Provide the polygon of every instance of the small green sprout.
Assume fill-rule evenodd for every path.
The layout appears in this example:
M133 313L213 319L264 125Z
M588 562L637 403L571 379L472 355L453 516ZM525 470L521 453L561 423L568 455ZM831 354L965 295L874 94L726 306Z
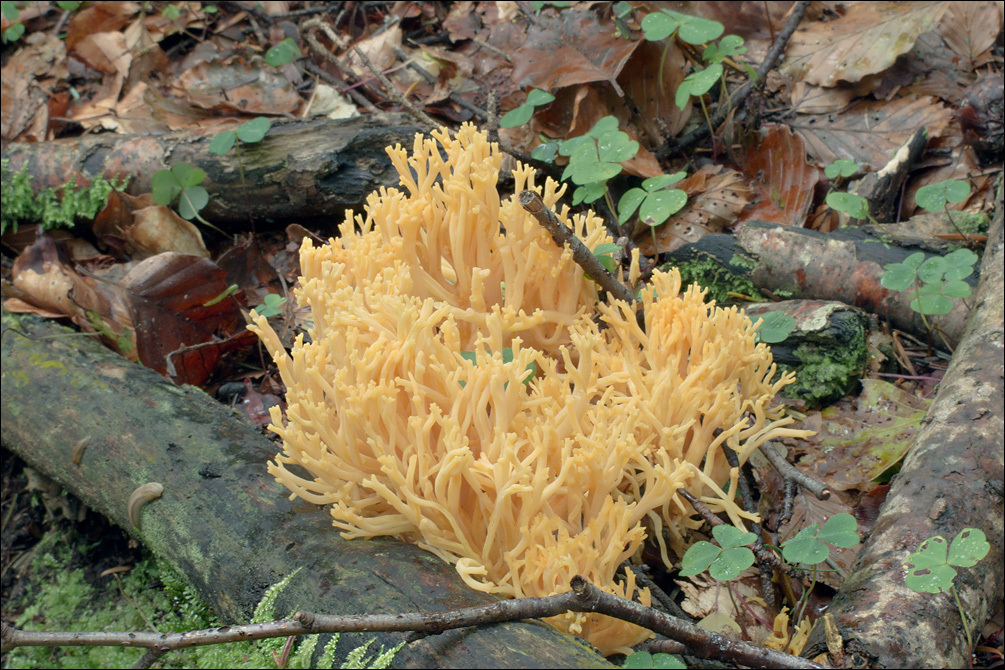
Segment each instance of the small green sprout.
M744 54L748 51L744 44L743 38L737 35L732 34L724 36L718 43L711 43L705 49L702 56L705 61L709 63L721 63L727 58Z
M910 303L911 309L924 316L949 314L953 307L952 298L965 298L971 295L971 287L964 279L972 274L978 256L968 249L958 249L942 257L931 257L926 260L924 252L917 252L907 257L902 263L886 264L880 282L883 287L895 291L905 291L913 286L913 298Z
M705 44L720 37L724 31L724 26L718 22L694 16L690 16L669 10L663 9L658 12L653 12L647 15L641 22L641 26L648 41L659 41L668 37L676 32L682 41L689 44L698 45Z
M2 39L3 43L13 42L18 40L25 32L25 25L19 20L20 10L18 5L24 6L24 4L6 0L1 4L3 17L12 23L2 34Z
M852 514L843 513L832 516L821 528L820 523L815 523L803 529L783 544L782 556L789 563L800 563L814 566L828 559L830 550L824 543L846 548L857 545L860 539L857 533L857 521Z
M164 206L170 205L175 199L179 197L179 214L187 220L196 219L209 225L198 213L208 204L209 196L205 188L200 185L206 177L205 172L186 163L177 163L169 169L163 169L155 172L151 180L153 198L156 204Z
M286 38L269 49L265 55L265 59L268 64L274 67L280 67L294 61L302 56L300 49L295 41L291 38Z
M664 653L660 653L652 654L647 651L637 651L628 656L625 660L622 668L634 670L678 670L687 668L687 666L678 656Z
M254 308L255 312L263 317L270 318L276 316L281 313L282 307L286 302L286 298L275 293L271 293L264 296L264 303Z
M859 166L855 161L848 159L839 159L826 166L824 170L826 177L833 180L839 178L847 178L852 176L859 171Z
M235 144L238 139L243 143L248 144L256 143L262 140L271 128L271 121L264 117L257 117L232 130L223 131L214 137L209 146L209 152L221 156L228 152Z
M942 536L934 536L923 541L916 551L907 557L904 567L908 572L905 578L905 585L914 592L936 594L951 590L958 607L968 643L969 650L973 648L972 636L965 612L954 584L957 573L954 567L973 567L990 552L990 546L983 531L973 528L965 528L959 532L950 545Z
M203 306L210 307L215 305L221 302L228 297L238 292L239 288L237 284L231 284L226 289L216 296L203 303Z
M639 219L651 226L658 226L682 209L688 200L684 190L668 188L685 178L687 172L681 171L670 175L661 175L643 180L641 188L634 188L626 192L620 200L618 205L619 223L624 224L638 210Z
M757 540L754 533L742 531L732 525L719 525L712 528L712 534L720 546L704 541L697 542L686 551L682 559L682 568L678 575L682 577L693 576L708 570L711 576L718 581L729 581L736 578L754 563L754 553L746 546Z
M631 140L626 133L618 129L618 119L613 116L606 116L598 121L586 135L563 141L558 153L569 158L569 163L562 175L562 180L571 178L574 184L581 185L606 181L621 173L622 169L621 162L631 159L638 152L639 146L638 142Z
M860 195L839 191L835 191L828 194L825 199L828 206L835 210L840 211L855 219L871 219L868 200Z
M756 332L756 336L759 341L768 344L772 344L784 341L792 332L796 326L796 320L791 316L780 311L772 311L760 315L761 321Z
M530 3L535 12L539 12L545 7L549 5L557 9L567 8L571 5L571 0L532 0Z
M539 89L532 89L528 94L527 99L523 104L508 112L500 118L499 125L503 128L510 128L520 126L526 123L531 119L536 107L542 106L554 101L555 96L545 90Z
M924 186L918 189L915 198L918 206L933 212L941 209L949 203L958 203L963 202L969 197L970 187L965 181L948 179L937 183Z

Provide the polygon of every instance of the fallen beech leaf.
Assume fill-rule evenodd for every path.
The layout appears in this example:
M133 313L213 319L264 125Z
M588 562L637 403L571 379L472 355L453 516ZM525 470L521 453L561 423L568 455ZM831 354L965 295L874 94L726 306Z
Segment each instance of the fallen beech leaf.
M194 224L182 218L168 207L155 205L134 211L134 223L124 231L127 244L134 252L134 257L138 259L145 258L169 251L191 256L209 258L209 253L205 246L200 232Z
M832 86L838 81L857 82L865 76L883 71L892 65L899 55L909 52L919 36L930 29L948 8L949 2L922 3L858 3L850 6L844 16L833 21L815 23L794 33L788 45L782 71L793 78L817 85Z
M800 115L788 125L805 141L807 153L820 165L827 165L839 159L851 159L868 171L875 171L883 168L907 139L922 126L926 128L930 138L938 138L952 119L951 111L932 97L924 96L918 98L902 97L890 101L862 100L838 115Z
M24 45L14 52L4 66L0 78L0 136L5 140L32 142L45 141L49 120L46 91L37 85L37 80L47 75L56 64L65 62L66 54L64 44L57 38L46 33L33 33L24 38Z
M767 127L765 135L757 148L748 151L743 166L745 175L751 179L752 186L760 195L760 201L751 209L744 212L740 219L745 220L755 219L787 225L803 226L814 197L814 190L820 178L820 169L806 162L806 148L801 138L791 132L787 126L777 125Z

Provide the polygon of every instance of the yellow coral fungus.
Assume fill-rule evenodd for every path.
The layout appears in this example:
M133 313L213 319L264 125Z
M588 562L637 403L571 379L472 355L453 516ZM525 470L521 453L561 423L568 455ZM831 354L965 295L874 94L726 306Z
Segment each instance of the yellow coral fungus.
M748 516L721 487L735 478L719 449L724 442L744 457L766 439L792 433L769 403L788 377L773 383L770 350L755 342L753 326L743 313L707 305L696 286L681 294L679 274L655 272L651 285L641 291L645 331L636 322L634 306L618 301L599 302L594 284L511 197L502 202L495 187L502 156L474 127L465 124L452 140L444 130L416 139L410 158L400 146L387 150L407 192L389 189L369 197L365 218L347 216L339 238L320 248L304 241L298 302L311 307L314 323L308 342L299 337L288 354L263 317L254 327L276 361L287 390L287 417L273 407L272 430L283 438L283 451L268 468L296 497L331 506L335 524L347 538L392 535L418 544L455 565L462 579L473 588L507 596L543 596L565 591L578 573L605 590L649 604L649 592L636 589L632 575L616 584L615 571L651 535L668 563L667 543L679 553L686 547L685 529L696 525L676 491L684 487L740 526ZM583 635L606 654L644 640L649 631L598 615L570 614L551 621L556 627ZM570 216L565 207L556 213L591 248L610 240L598 216ZM516 190L536 189L552 209L565 190L549 179L541 189L531 168L515 170ZM299 476L289 465L302 466L310 478Z

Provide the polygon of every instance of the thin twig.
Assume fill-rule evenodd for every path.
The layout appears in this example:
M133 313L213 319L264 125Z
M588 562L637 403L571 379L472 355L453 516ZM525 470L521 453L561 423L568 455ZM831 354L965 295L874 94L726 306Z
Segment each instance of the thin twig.
M360 61L381 83L389 96L414 118L431 129L439 128L442 124L433 119L405 98L397 88L357 45L352 48ZM313 19L304 23L301 30L306 37L310 28L320 28L336 46L344 51L348 48L348 42L338 35L331 26L319 19ZM350 71L332 54L325 52L325 56L345 73ZM312 44L312 48L319 49Z
M365 67L382 83L388 95L410 115L419 122L424 124L432 130L443 125L433 119L423 111L419 109L400 92L397 88L384 74L380 69L375 66L362 49L357 46L353 48L357 56Z
M827 500L831 496L831 492L824 483L803 472L787 461L784 455L786 449L781 445L771 442L765 442L759 449L771 464L784 478L793 480L800 486L811 493L820 500Z
M424 79L428 84L435 85L437 78L412 60L408 53L398 46L393 46L394 50L396 54L406 65L410 69ZM488 117L486 111L471 103L455 92L450 92L449 99L470 112L476 117L484 120Z
M722 448L730 466L738 470L738 486L746 511L752 514L758 514L757 505L753 499L747 473L741 468L736 452L723 442ZM773 570L767 561L758 558L758 566L760 574L762 592L768 608L774 608L776 604L775 599L775 593L772 582ZM762 526L759 522L751 524L751 530L756 536L754 546L763 550Z
M672 654L684 654L688 653L687 647L677 641L666 639L650 641L647 646L651 654L661 653Z
M539 194L530 190L523 190L518 197L519 204L528 212L547 230L557 245L561 247L568 245L572 251L574 260L598 285L615 298L631 304L636 302L632 293L605 268L593 254L563 222L559 220L556 214L546 207Z
M439 613L415 613L332 616L300 611L290 620L222 627L182 633L100 632L83 633L63 632L46 633L22 631L2 623L3 648L5 652L18 646L114 646L141 647L165 651L197 646L317 633L393 631L422 631L432 633L469 626L557 616L569 612L595 612L634 623L687 645L690 655L724 660L754 667L787 668L825 668L807 660L719 635L663 613L603 591L577 576L572 579L570 592L546 597L508 600L484 606Z
M330 26L319 18L315 18L304 22L301 27L301 34L305 41L318 56L326 60L346 76L351 76L355 78L350 69L342 63L336 55L327 49L310 33L310 29L315 28L321 29L333 44L342 49L342 40ZM308 62L309 67L337 89L341 93L350 95L355 103L362 106L379 119L386 122L388 118L373 103L354 88L347 86L319 68L312 69L313 63Z
M509 64L513 64L513 60L511 56L504 51L480 38L476 36L471 39L478 45L478 46L485 49L506 60Z
M792 479L784 478L785 485L783 509L782 514L778 522L778 527L788 523L791 519L793 512L793 505L797 487L796 483Z
M683 137L677 140L669 139L665 145L655 152L657 158L665 158L672 154L680 154L702 141L717 127L723 123L731 110L740 107L753 91L763 88L767 75L775 66L781 57L790 38L796 29L811 2L803 0L794 5L788 21L773 43L765 59L758 68L756 80L746 82L730 96L729 104L720 106L707 124L699 126Z

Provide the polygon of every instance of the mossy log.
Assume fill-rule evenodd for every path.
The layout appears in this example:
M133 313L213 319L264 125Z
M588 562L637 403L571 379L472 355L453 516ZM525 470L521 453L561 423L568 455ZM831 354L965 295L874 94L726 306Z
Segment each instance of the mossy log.
M397 143L410 144L419 128L405 115L396 115L392 126L365 118L337 121L325 119L276 121L264 140L255 144L241 144L220 157L208 151L212 137L232 126L190 130L156 136L136 136L105 134L34 144L11 144L2 151L14 172L26 165L34 188L57 187L75 175L78 184L88 183L95 177L129 176L127 192L135 196L151 192L151 178L157 171L184 162L207 173L203 185L211 197L201 215L223 228L247 229L249 218L260 228L280 228L293 222L322 228L322 232L332 232L343 219L345 210L360 208L369 194L381 187L398 186L398 177L384 149Z
M927 256L942 255L933 248L918 244L916 240L898 240L890 236L875 235L862 228L845 228L826 234L806 229L757 221L746 222L735 235L710 234L673 252L661 255L659 262L682 266L682 274L703 284L724 281L728 286L742 280L759 290L767 290L785 298L835 301L863 309L890 322L893 327L925 340L928 331L920 315L910 308L911 292L890 291L880 284L884 264L903 262L910 254L921 251ZM941 331L954 347L962 336L969 310L962 300L955 300L954 310L938 319ZM942 338L933 336L932 345L944 347Z
M794 370L797 376L796 382L784 388L781 392L788 397L802 399L809 408L825 405L851 394L857 394L861 388L860 379L865 375L869 362L869 316L863 311L839 302L803 300L745 304L746 315L753 321L775 311L792 317L794 321L793 329L782 341L771 343L773 359L784 370Z
M139 538L149 549L181 570L223 620L245 622L267 588L298 568L304 568L283 593L275 611L283 613L299 608L334 614L433 612L492 603L493 598L465 587L452 567L417 547L390 539L344 541L324 508L298 501L290 502L287 491L265 472L278 447L245 419L194 387L178 387L152 370L124 360L91 338L35 316L17 316L2 312L2 443L90 506ZM410 643L395 658L396 667L599 667L606 663L588 644L535 621L449 631ZM151 481L163 485L163 495L136 510L139 528L132 527L127 508L132 492ZM338 649L353 649L374 635L346 634ZM401 633L377 634L378 642L389 648L405 638Z

